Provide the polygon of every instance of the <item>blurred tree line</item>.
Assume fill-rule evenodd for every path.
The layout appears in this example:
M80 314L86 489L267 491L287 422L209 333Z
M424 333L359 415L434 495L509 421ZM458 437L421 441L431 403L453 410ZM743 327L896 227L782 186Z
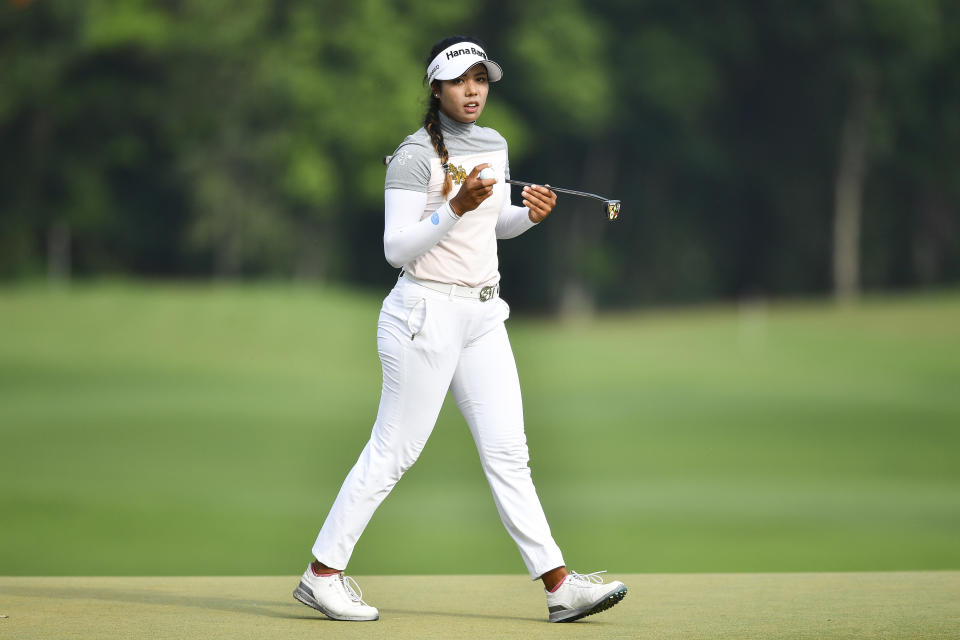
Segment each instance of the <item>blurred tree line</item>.
M148 277L294 277L387 287L396 274L382 258L382 157L420 125L426 104L424 59L433 41L454 33L477 35L506 70L480 122L499 129L510 142L512 176L610 195L624 201L621 222L605 223L598 203L561 196L559 209L543 228L501 246L501 266L510 302L526 307L580 309L735 297L824 294L854 297L859 291L956 283L960 270L960 4L951 0L729 0L723 3L662 0L574 0L471 3L357 0L349 2L308 0L0 0L0 278L128 273Z

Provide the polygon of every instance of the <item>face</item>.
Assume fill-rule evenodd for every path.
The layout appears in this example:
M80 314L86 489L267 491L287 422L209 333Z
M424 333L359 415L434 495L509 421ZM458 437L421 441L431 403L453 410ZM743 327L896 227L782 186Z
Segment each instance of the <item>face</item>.
M487 69L482 63L478 63L465 72L461 77L451 80L435 81L435 85L439 84L439 88L435 88L435 93L439 94L440 108L443 113L454 120L465 123L473 123L478 119L484 107L489 88Z

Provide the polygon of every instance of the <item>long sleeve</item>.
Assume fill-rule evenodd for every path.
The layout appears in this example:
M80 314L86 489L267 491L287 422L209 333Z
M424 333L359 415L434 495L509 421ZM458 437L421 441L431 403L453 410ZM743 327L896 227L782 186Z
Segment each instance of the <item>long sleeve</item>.
M429 217L421 220L427 197L426 193L401 189L389 188L384 191L385 207L384 254L388 263L395 268L399 268L425 253L435 246L460 219L450 208L446 202Z
M495 229L497 239L510 239L518 236L537 225L529 219L529 208L512 205L509 198L505 199L498 218Z

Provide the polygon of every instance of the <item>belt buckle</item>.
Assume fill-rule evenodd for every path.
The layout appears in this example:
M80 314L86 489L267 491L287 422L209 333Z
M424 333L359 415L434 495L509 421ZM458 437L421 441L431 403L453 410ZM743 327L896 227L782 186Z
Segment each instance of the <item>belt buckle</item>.
M492 298L494 294L494 286L485 286L480 290L479 297L480 301L484 302Z

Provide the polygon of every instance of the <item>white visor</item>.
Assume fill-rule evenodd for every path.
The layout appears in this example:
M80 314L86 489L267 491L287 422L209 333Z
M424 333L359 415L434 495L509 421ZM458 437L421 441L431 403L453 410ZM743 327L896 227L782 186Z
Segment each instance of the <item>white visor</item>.
M451 80L459 77L477 63L482 63L486 66L489 82L496 82L502 78L502 69L498 64L488 59L484 50L477 43L467 42L462 42L450 46L439 53L430 63L427 69L427 78L428 84L436 80Z

